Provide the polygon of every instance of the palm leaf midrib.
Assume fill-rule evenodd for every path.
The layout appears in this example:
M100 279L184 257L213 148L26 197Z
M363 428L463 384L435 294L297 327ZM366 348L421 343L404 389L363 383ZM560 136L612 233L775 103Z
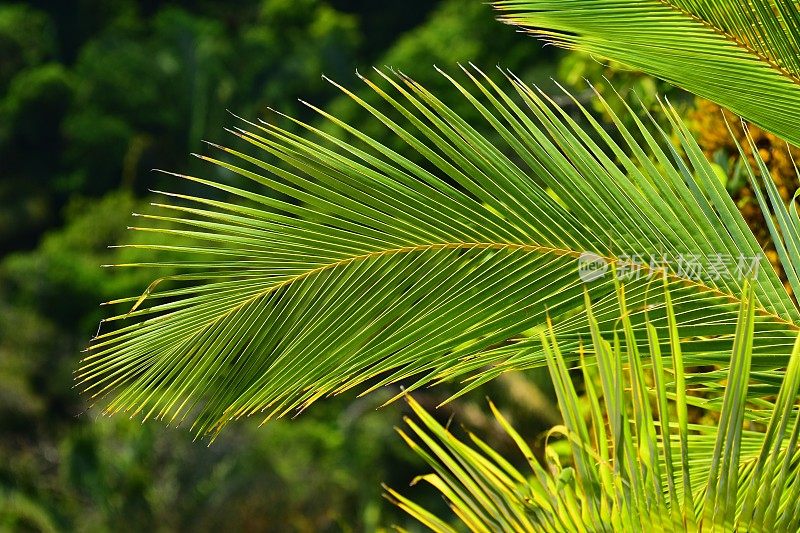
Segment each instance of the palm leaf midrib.
M198 332L204 331L239 310L265 296L299 281L338 267L350 265L356 262L374 260L385 256L433 251L448 250L494 249L500 251L521 251L531 253L547 254L578 259L585 251L581 251L535 244L528 244L497 242L440 242L383 249L343 258L311 269L278 282L244 299L198 329ZM669 280L682 283L687 286L725 298L732 304L740 304L742 299L732 292L728 292L694 279L686 277L667 271L666 276ZM774 320L794 330L800 330L800 324L774 313L757 302L756 311L760 315ZM605 255L593 254L610 265L619 263L621 258ZM639 267L647 274L654 275L658 272L646 263L641 263Z

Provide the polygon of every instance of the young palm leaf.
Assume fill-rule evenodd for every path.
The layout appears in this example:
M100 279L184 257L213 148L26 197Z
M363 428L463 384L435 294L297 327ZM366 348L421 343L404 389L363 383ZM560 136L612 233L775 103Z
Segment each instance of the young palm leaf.
M518 25L550 42L610 59L651 74L724 106L741 116L795 145L800 146L800 55L800 4L793 0L502 0L494 3L504 22Z
M168 264L181 273L153 283L142 296L119 300L122 310L105 324L117 327L97 335L76 379L93 398L113 394L105 409L178 422L191 415L197 434L216 432L231 419L256 414L269 418L296 412L323 396L368 383L368 389L403 381L408 389L459 376L473 377L473 387L501 372L545 364L545 354L533 331L543 326L548 311L560 337L574 349L588 323L581 312L585 284L576 267L588 254L606 266L622 267L635 254L665 258L678 322L687 336L706 336L685 350L687 366L726 364L745 272L732 272L746 258L753 281L757 354L752 364L764 383L757 394L773 395L800 321L800 314L695 141L667 105L664 110L674 129L652 134L632 110L636 131L630 131L614 116L618 141L576 101L588 125L582 126L545 95L508 74L508 91L478 70L465 70L467 85L443 73L486 122L469 125L434 95L404 75L377 74L384 85L363 79L385 102L385 112L371 106L346 89L341 89L426 162L418 164L312 105L341 132L336 136L296 120L310 139L267 122L231 130L252 147L253 155L215 145L221 157L198 156L251 182L247 188L190 176L180 176L228 195L231 200L165 193L173 202L158 204L163 210L152 226L136 228L175 237L175 245L136 245L143 248L173 251L184 259ZM645 312L657 328L668 327L663 301L648 297L647 286L655 267L643 263L640 277L626 284L631 328L643 332ZM595 304L594 315L602 332L612 331L619 314L611 272L588 283ZM723 275L699 277L695 271L677 267L682 260L726 256L732 263ZM705 406L713 409L718 373L688 375L687 380L712 390ZM122 266L153 267L154 263Z
M409 397L408 402L421 424L407 418L408 431L398 430L402 437L435 471L414 481L427 481L442 493L457 517L470 531L642 531L649 528L660 531L796 531L800 524L797 496L800 485L800 448L797 441L800 424L796 402L800 380L800 338L795 346L766 430L744 430L754 330L755 304L750 287L746 287L739 313L734 345L730 356L720 421L717 428L688 425L685 397L687 393L680 378L686 370L681 363L681 334L675 324L675 307L669 302L665 308L673 325L668 332L670 357L661 358L662 343L655 327L648 327L651 364L644 364L627 314L624 291L619 291L622 337L610 342L602 336L590 304L587 310L597 364L580 361L588 396L591 422L587 424L552 325L541 335L564 423L548 432L548 439L561 434L571 446L570 465L562 465L557 454L546 452L544 462L536 459L528 446L492 404L492 412L526 458L530 471L521 472L472 433L470 443L460 441ZM388 487L386 497L436 531L454 531L452 525ZM594 379L600 381L600 392L595 392Z

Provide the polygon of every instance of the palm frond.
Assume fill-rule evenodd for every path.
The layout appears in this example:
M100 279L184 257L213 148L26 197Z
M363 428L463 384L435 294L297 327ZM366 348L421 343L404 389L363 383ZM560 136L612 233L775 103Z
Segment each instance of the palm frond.
M267 419L293 413L320 398L361 385L367 390L402 381L408 390L445 379L470 378L465 390L506 371L546 364L538 335L549 312L560 339L577 351L579 333L587 328L583 292L589 286L600 331L611 332L619 317L615 274L584 284L576 267L588 252L612 269L624 267L633 254L654 254L673 266L640 265L643 275L626 283L629 316L634 329L643 333L645 315L661 331L669 326L663 298L647 290L656 272L665 273L683 335L699 339L684 349L686 366L726 365L744 281L743 276L698 276L675 267L685 257L754 257L753 285L756 332L752 369L761 382L752 394L768 397L776 392L800 321L800 314L693 138L669 106L663 108L674 130L652 133L631 109L637 131L629 131L615 115L616 132L608 132L579 102L574 104L588 124L582 126L544 94L507 74L508 91L478 70L464 69L468 84L444 74L485 119L485 124L467 124L437 97L406 76L377 72L381 84L363 80L386 101L385 113L341 88L425 161L417 164L320 109L313 108L341 131L337 136L300 122L309 139L266 121L231 131L252 146L254 155L215 145L220 157L198 156L251 184L241 187L190 176L180 177L209 187L230 199L164 193L172 202L158 204L164 214L144 216L157 224L135 228L174 237L175 245L135 245L183 256L169 265L180 273L152 283L143 295L111 302L123 308L96 338L76 377L82 388L94 398L109 397L105 410L179 422L190 416L198 434L217 431L232 419L257 414ZM686 382L710 393L697 402L710 409L720 409L720 372L687 373ZM120 266L152 267L151 263Z
M750 165L745 165L749 180L753 187L759 205L763 213L773 213L775 220L768 215L765 220L773 243L788 281L795 295L800 295L800 219L795 201L800 191L792 198L788 205L784 204L769 170L760 158L755 158L757 174ZM752 149L755 145L752 138L748 134L747 139ZM744 152L742 145L737 145L742 157ZM790 158L797 174L797 167L790 153Z
M662 357L657 328L648 326L649 364L639 353L626 309L624 289L619 291L621 338L610 342L602 336L590 304L587 308L596 363L580 362L590 408L587 424L567 364L552 327L541 333L564 424L548 432L548 440L562 435L571 448L569 464L564 466L556 453L547 452L543 460L536 459L527 444L492 404L492 412L526 459L529 469L521 472L471 433L469 443L456 438L409 396L408 401L420 424L407 418L408 430L398 430L403 438L435 471L416 480L428 482L441 492L459 521L472 531L642 531L650 528L663 531L795 531L800 525L796 496L800 486L800 448L797 441L800 423L796 401L800 385L800 338L796 343L768 425L762 430L746 430L744 412L748 407L749 367L753 359L754 301L747 286L739 312L737 330L730 358L719 426L715 428L688 425L686 405L679 400L687 394L679 376L688 370L681 363L681 338L669 298L666 307L672 326L669 330L669 357ZM453 531L452 526L388 487L387 497L436 531Z
M800 4L793 0L502 0L493 4L501 13L501 20L516 25L559 45L578 49L616 61L651 74L726 107L739 115L795 145L800 145L800 44Z

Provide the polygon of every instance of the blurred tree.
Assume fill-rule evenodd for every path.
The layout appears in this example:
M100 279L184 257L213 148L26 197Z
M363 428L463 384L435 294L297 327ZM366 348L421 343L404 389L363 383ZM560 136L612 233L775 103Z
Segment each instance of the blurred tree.
M0 167L4 179L0 185L0 205L9 206L0 213L0 251L30 247L45 228L59 222L59 213L72 194L98 196L121 186L142 194L146 186L140 175L151 168L194 168L188 152L199 151L201 139L219 139L228 109L246 116L264 115L267 105L296 110L298 95L325 100L334 92L318 75L324 71L336 76L352 70L361 41L357 17L336 11L322 0L303 0L302 11L290 0L268 0L244 4L241 17L220 18L209 15L221 13L221 3L208 1L192 11L163 2L148 6L122 0L108 3L84 0L74 9L42 3L40 11L24 5L3 6L0 11ZM56 63L58 39L61 43L63 63ZM60 22L56 33L51 19ZM157 183L156 178L148 178L149 186Z
M53 25L48 16L44 13L23 4L12 4L8 5L0 5L0 95L8 88L12 78L23 69L34 66L54 57L56 49Z

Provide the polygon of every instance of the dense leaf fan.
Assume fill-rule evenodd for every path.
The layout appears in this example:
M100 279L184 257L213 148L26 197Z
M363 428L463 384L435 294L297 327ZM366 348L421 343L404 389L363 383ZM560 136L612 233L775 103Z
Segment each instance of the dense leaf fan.
M632 324L624 313L620 317L620 335L630 342L605 341L588 305L592 347L597 356L595 365L582 358L580 367L590 411L588 424L553 327L540 333L564 422L547 433L549 451L540 460L493 405L494 415L528 461L523 473L472 433L469 442L460 441L411 398L407 398L420 423L407 418L408 429L399 431L404 439L435 471L416 479L430 484L444 496L459 521L474 532L507 531L723 531L795 531L800 527L799 418L795 403L800 384L800 342L796 343L768 423L757 429L745 429L752 358L754 306L747 289L739 312L737 333L726 372L727 384L718 428L689 424L683 382L686 370L681 352L682 342L672 304L666 303L670 321L668 349L663 354L656 327L648 327L648 361L635 347ZM387 497L434 531L457 531L448 522L389 487ZM560 458L551 442L563 438L570 451ZM625 309L624 290L619 290L620 308Z

